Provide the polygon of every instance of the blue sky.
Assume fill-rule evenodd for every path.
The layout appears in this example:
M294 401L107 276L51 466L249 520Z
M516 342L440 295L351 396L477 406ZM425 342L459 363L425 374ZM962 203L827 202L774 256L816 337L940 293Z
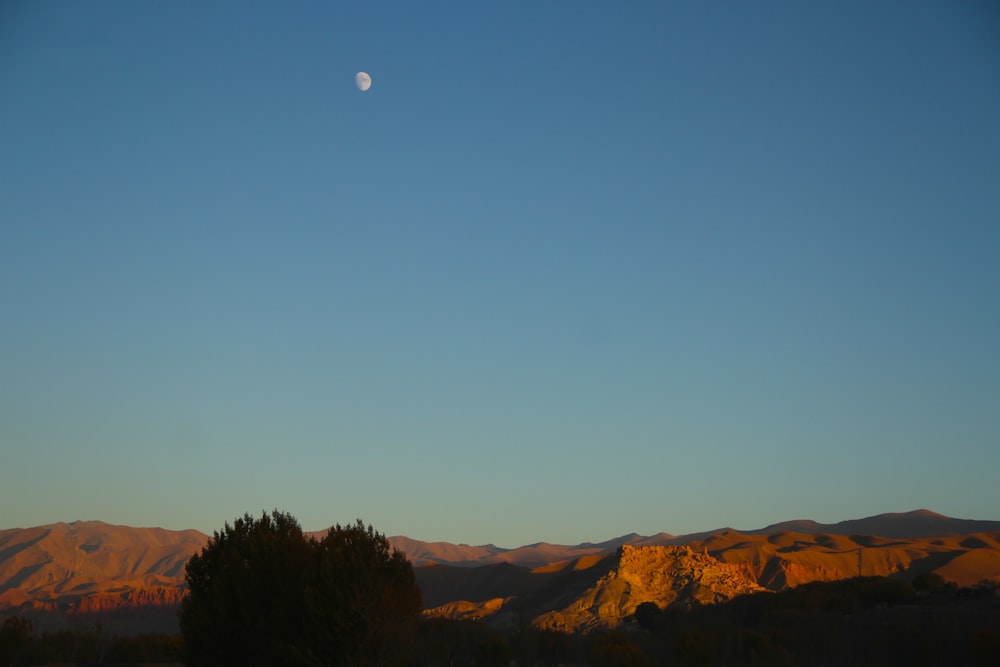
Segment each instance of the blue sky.
M85 519L210 532L240 514L279 507L313 531L361 517L386 534L480 544L599 541L623 534L757 527L794 517L830 521L925 507L963 518L1000 518L1000 44L1000 10L991 2L821 3L245 3L12 2L0 7L0 438L3 450L0 528ZM367 93L353 84L362 69L374 79Z

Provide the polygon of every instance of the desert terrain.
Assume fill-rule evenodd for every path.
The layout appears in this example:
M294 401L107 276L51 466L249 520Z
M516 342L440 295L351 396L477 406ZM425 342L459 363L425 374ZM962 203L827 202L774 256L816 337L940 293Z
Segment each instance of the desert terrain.
M606 542L563 545L540 543L513 549L425 542L405 537L389 537L390 543L410 558L423 594L425 615L485 619L502 625L527 615L537 627L573 632L599 627L614 627L645 601L663 607L709 604L760 591L779 591L815 581L834 581L864 575L910 580L920 573L935 573L958 586L972 586L983 580L1000 581L1000 521L975 521L951 518L925 510L826 524L803 520L789 521L754 530L717 529L690 535L626 535ZM181 531L109 525L95 520L0 531L0 619L15 615L30 617L38 628L72 628L97 621L118 634L177 631L176 611L185 591L184 564L208 542L209 535L193 530Z

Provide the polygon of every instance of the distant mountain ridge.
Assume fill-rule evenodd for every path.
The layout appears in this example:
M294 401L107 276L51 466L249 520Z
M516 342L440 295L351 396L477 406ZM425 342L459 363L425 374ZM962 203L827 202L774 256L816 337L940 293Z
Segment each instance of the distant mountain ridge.
M465 566L479 566L504 562L529 567L536 567L557 561L574 559L587 555L612 552L622 545L645 546L677 546L691 544L728 531L749 535L768 535L785 532L792 532L810 535L825 533L843 535L865 535L899 539L911 539L929 537L950 537L979 532L1000 531L1000 521L956 519L924 509L901 513L886 513L860 519L848 520L833 524L823 524L810 520L793 520L776 523L760 529L738 530L728 527L681 535L662 533L650 536L643 536L633 533L599 543L587 542L575 545L560 545L543 542L509 549L488 545L479 546L457 545L445 542L424 542L404 537L390 537L389 541L396 548L407 554L415 566L438 564Z
M396 535L387 539L413 561L427 608L455 603L455 613L480 614L485 604L498 614L512 598L533 601L543 588L572 606L566 595L575 586L592 585L593 565L626 546L636 548L685 546L722 563L744 568L756 584L775 589L811 581L837 579L856 575L861 551L866 574L900 575L931 570L965 586L986 577L1000 580L1000 521L977 521L949 518L924 509L827 524L805 521L787 521L744 533L727 528L680 536L663 533L647 537L631 533L605 542L562 545L541 542L512 549L421 541ZM208 542L210 536L195 530L175 531L112 525L97 521L81 521L0 531L0 618L20 613L36 619L38 628L77 623L82 616L97 616L118 632L176 631L176 610L185 592L184 564Z
M749 534L765 535L781 532L795 532L807 534L826 533L848 535L873 535L888 538L910 539L920 537L949 537L972 533L997 530L998 521L958 519L949 517L924 509L903 513L888 513L866 518L842 521L834 524L822 524L809 520L794 520L770 525L765 528L742 532Z

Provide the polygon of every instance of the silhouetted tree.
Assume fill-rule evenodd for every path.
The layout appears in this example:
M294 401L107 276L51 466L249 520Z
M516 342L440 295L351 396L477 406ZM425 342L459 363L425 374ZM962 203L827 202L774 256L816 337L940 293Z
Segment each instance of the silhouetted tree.
M18 616L14 616L6 619L0 629L0 665L19 665L24 663L26 651L30 647L33 635L33 625L30 619Z
M326 665L330 656L337 656L336 664L352 666L383 665L398 663L413 639L422 604L421 596L411 565L402 552L391 550L387 539L359 520L354 525L333 527L316 545L315 574L306 589L306 631L316 655Z
M912 581L912 586L916 591L927 592L940 592L957 588L954 583L946 581L943 576L935 572L925 572L916 575Z
M589 664L598 667L651 667L653 662L640 646L633 642L627 633L619 629L598 634L592 643L589 655Z
M513 655L511 647L507 639L499 635L491 635L485 639L476 647L474 657L476 667L507 667L509 664Z
M538 655L546 665L556 665L569 662L572 653L570 637L566 634L558 631L550 630L540 630L538 633Z
M242 665L283 663L303 653L304 590L312 563L312 546L293 517L275 510L272 515L265 512L258 520L248 514L217 532L201 552L190 559L186 567L186 575L189 591L182 604L180 622L189 664Z
M400 552L390 552L386 538L360 522L345 528L335 525L321 541L306 536L295 518L276 510L257 519L248 514L216 533L203 550L188 561L186 575L189 591L181 607L180 620L188 665L322 665L355 666L392 664L420 612L420 596L410 564Z
M691 625L684 629L679 636L675 648L678 658L686 664L695 665L707 665L712 663L718 649L719 639L717 631L710 627L706 628L699 625Z
M658 626L662 616L662 611L656 603L648 601L639 604L636 608L634 613L634 617L637 623L645 629L651 631L655 630Z

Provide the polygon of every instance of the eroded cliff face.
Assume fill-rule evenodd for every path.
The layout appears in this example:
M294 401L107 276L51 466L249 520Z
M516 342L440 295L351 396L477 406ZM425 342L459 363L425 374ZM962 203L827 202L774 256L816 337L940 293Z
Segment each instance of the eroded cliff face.
M637 547L625 545L618 550L611 568L580 596L564 607L544 612L533 621L537 627L567 632L585 631L596 628L617 626L634 614L636 607L645 602L653 602L661 608L723 602L739 595L761 592L765 590L755 582L744 565L724 563L705 553L699 553L687 547Z
M83 613L105 612L137 608L160 607L171 607L178 608L186 592L186 588L182 587L170 588L137 589L117 592L109 591L91 594L74 601L68 601L67 606L68 610Z

